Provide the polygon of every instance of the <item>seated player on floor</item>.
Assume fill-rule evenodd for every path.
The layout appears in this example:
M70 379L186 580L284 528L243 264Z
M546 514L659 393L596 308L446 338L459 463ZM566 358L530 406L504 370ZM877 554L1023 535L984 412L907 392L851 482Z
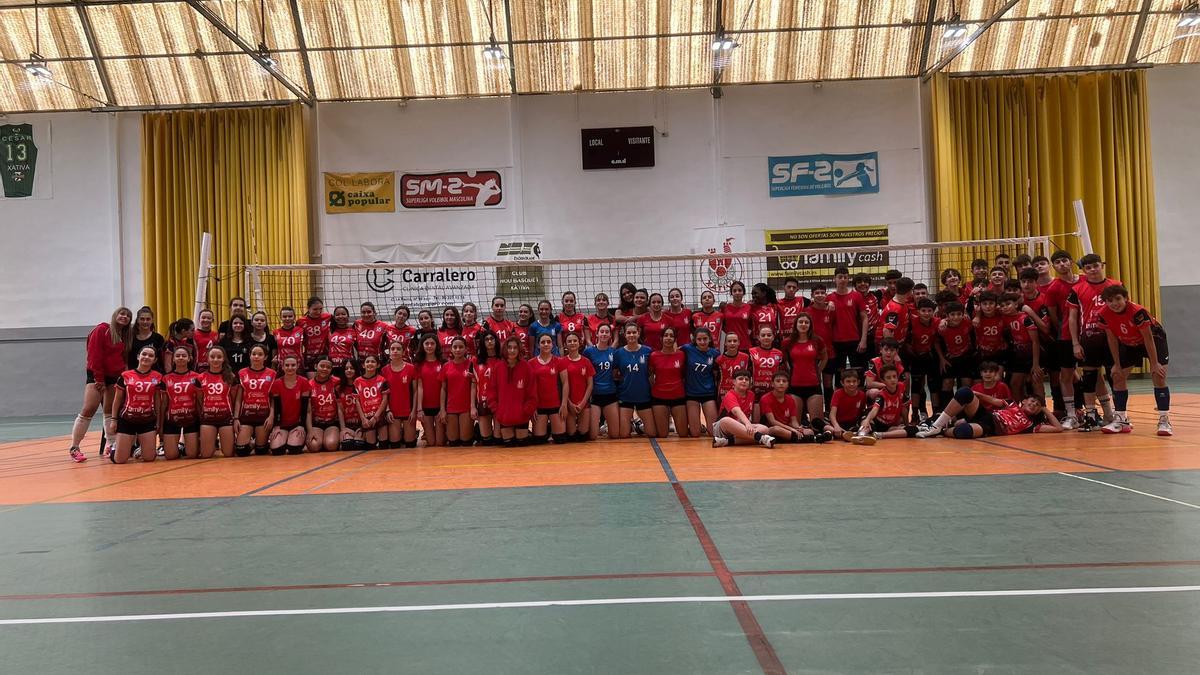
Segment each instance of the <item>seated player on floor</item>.
M713 425L713 447L722 447L734 444L739 441L745 444L756 443L773 449L775 440L768 432L768 428L761 424L755 424L750 421L749 416L753 409L755 395L750 391L751 377L750 370L739 370L733 373L732 389L723 396L719 417Z
M1051 412L1047 410L1039 398L1031 395L996 410L988 410L979 394L964 386L956 392L953 399L933 422L915 434L920 438L929 438L941 435L952 438L967 439L1001 435L1012 435L1026 433L1058 433L1064 429ZM964 418L956 420L961 414Z

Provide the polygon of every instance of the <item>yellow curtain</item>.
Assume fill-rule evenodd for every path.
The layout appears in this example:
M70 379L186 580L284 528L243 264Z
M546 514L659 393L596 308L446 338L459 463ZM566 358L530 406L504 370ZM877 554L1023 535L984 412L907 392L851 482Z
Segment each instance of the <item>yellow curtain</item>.
M310 263L308 212L307 145L304 116L299 105L279 107L176 112L144 115L142 124L143 252L146 302L155 309L160 327L179 317L192 317L202 232L213 234L212 263L218 266L208 284L208 304L222 317L231 297L241 295L255 303L242 271L245 264ZM270 317L277 317L277 308L266 308Z
M936 230L939 241L1058 235L1076 231L1073 201L1082 199L1094 249L1106 261L1108 276L1124 280L1134 300L1158 316L1159 300L1155 214L1145 70L1049 76L958 78L936 75L932 89ZM1055 245L1064 246L1077 258L1083 253L1076 237L1054 237Z

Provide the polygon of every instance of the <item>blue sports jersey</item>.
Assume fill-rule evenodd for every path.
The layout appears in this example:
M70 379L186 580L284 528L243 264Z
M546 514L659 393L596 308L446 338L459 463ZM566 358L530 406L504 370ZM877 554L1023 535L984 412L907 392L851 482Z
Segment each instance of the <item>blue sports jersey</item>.
M613 370L614 355L617 350L612 347L602 350L594 346L589 346L583 351L583 356L589 359L594 366L595 372L593 383L593 394L611 395L616 393L616 385L613 378Z
M615 350L614 359L614 366L620 370L622 378L618 387L618 397L620 401L632 403L646 403L650 401L649 358L652 351L648 346L643 345L637 350L632 352L623 347Z
M540 339L541 335L550 335L554 342L554 346L552 352L555 355L560 355L558 344L558 336L562 331L562 326L556 320L552 320L549 326L542 326L537 320L534 320L527 329L530 336L530 348L533 354L540 354L540 349L538 343Z
M720 353L717 349L710 347L707 351L702 351L692 343L680 346L686 357L685 376L685 391L687 396L715 396L717 392L714 367L716 360Z

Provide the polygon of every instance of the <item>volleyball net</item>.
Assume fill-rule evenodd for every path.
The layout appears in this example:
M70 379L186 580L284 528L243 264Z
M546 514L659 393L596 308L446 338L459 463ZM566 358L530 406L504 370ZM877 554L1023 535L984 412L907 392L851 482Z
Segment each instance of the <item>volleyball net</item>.
M423 262L400 261L352 264L252 265L244 270L250 305L274 318L285 305L301 311L310 295L322 298L327 311L345 305L355 317L361 303L370 301L382 318L390 318L398 306L408 306L413 324L420 309L432 310L439 323L442 309L472 301L480 307L480 318L486 315L493 295L506 298L510 315L515 320L517 305L549 300L558 312L564 292L575 292L580 311L591 313L596 294L606 293L614 311L620 302L619 288L626 283L666 296L671 289L681 289L686 307L699 308L702 292L712 291L717 305L729 299L730 285L740 280L748 291L758 282L780 290L789 277L799 281L802 295L808 296L818 283L833 289L835 268L845 266L851 275L866 274L872 279L872 289L881 286L888 270L897 270L936 293L943 270L953 268L961 272L963 284L970 282L972 261L983 260L990 269L1001 252L1015 259L1022 254L1048 256L1057 248L1048 237L1019 238L898 245L741 252L711 249L705 253L671 256L640 256L621 258L498 260Z

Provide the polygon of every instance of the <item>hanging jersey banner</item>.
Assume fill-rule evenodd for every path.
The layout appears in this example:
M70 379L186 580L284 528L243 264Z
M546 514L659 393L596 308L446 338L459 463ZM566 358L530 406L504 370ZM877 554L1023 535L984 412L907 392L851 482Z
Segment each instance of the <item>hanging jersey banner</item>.
M768 157L769 181L769 194L770 198L819 195L849 195L879 192L878 152L853 154L822 154L774 157Z
M4 198L50 198L52 184L49 163L51 151L49 122L0 125L0 180L3 188L2 193Z
M767 283L774 288L781 289L785 278L794 277L806 285L819 283L832 284L835 268L844 264L852 275L861 272L881 277L889 268L890 258L888 251L867 251L855 250L861 247L886 246L889 242L889 229L887 225L866 225L862 226L804 229L764 230L764 251L788 251L787 255L767 257ZM820 252L811 252L817 249L827 249Z
M421 209L458 209L505 208L504 179L502 170L462 170L425 173L403 172L400 180L402 208L410 210Z
M394 171L365 173L324 173L325 197L325 213L332 214L384 212L395 212Z

